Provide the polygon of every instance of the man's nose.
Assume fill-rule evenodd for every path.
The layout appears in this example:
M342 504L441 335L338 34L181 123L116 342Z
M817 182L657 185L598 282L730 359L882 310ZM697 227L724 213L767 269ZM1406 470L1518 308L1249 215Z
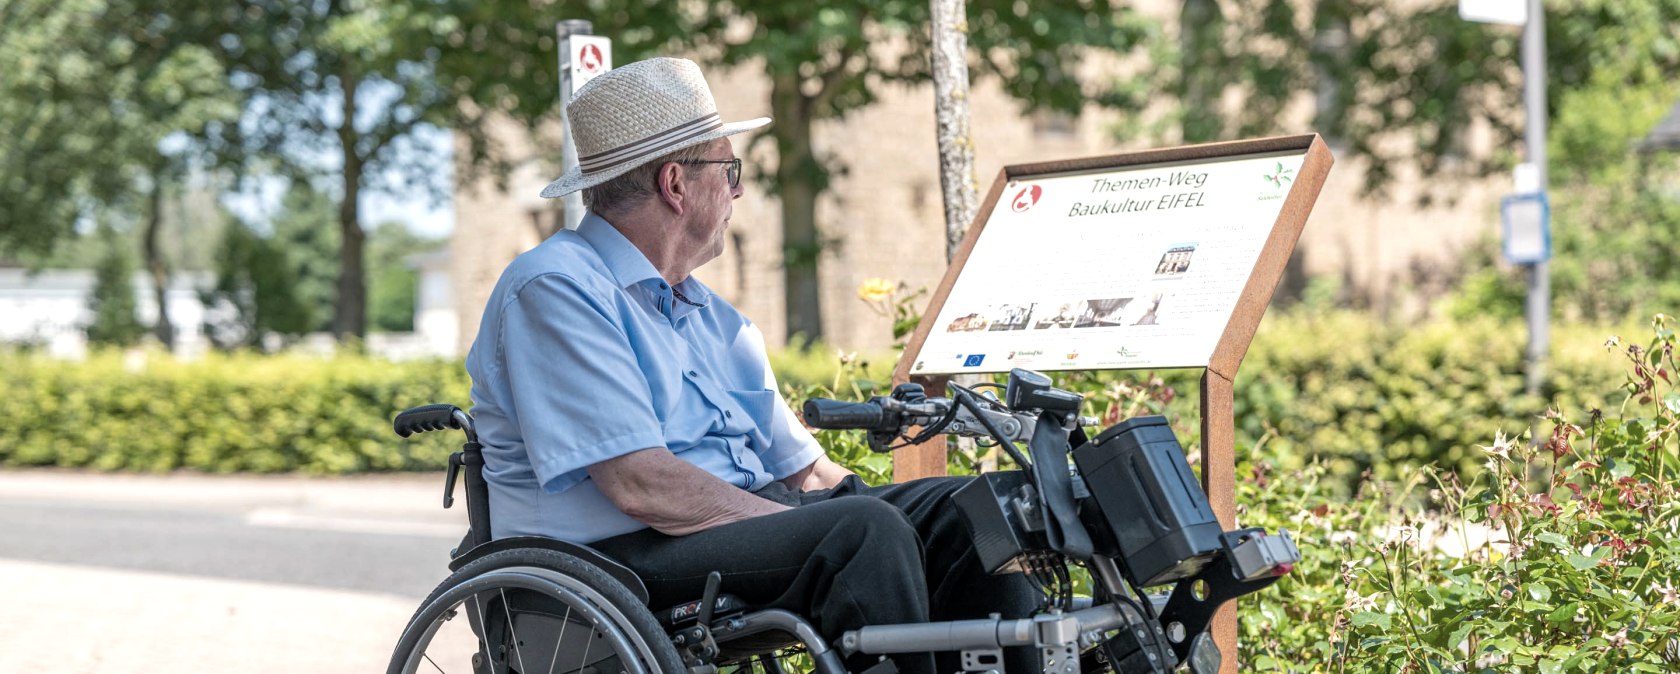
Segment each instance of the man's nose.
M745 180L731 188L731 196L732 200L741 198L744 194L744 186Z

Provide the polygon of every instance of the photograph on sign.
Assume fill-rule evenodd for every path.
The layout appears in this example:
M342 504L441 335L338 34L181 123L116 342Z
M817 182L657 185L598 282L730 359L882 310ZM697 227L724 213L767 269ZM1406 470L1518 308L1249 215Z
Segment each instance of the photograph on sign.
M1004 184L966 258L907 372L912 375L1002 372L1015 367L1044 370L1198 367L1207 366L1271 234L1308 150L1302 149L1019 177Z

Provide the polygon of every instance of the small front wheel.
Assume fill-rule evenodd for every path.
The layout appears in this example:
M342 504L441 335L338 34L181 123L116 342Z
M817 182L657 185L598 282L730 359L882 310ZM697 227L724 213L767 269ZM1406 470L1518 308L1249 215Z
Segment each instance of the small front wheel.
M423 602L401 636L388 669L389 674L440 672L447 674L680 674L686 670L674 646L650 613L626 588L594 565L562 552L531 548L516 548L495 553L473 562L451 575Z

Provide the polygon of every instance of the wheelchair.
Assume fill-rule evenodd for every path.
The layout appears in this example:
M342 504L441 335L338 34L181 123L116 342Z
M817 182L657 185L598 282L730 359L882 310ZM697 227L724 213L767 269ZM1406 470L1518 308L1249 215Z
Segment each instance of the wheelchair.
M449 429L462 431L467 436L462 450L449 456L442 506L453 507L456 481L464 474L469 531L451 555L450 574L421 604L400 637L388 669L389 674L432 672L487 674L715 674L720 667L760 667L768 674L783 674L782 657L805 652L818 674L848 674L837 653L804 618L780 609L755 610L736 596L718 592L720 576L709 577L703 596L673 607L650 607L646 588L634 571L588 546L535 536L492 539L487 486L482 475L483 457L471 416L451 404L434 404L405 410L392 423L398 436Z
M1044 674L1217 672L1222 658L1207 629L1220 605L1276 583L1301 557L1287 531L1269 535L1261 529L1222 530L1186 461L1182 448L1162 417L1134 417L1088 439L1082 430L1096 421L1078 415L1083 397L1054 387L1042 373L1011 371L1004 398L953 384L951 398L929 398L919 385L905 384L863 403L811 399L804 406L805 423L817 428L865 430L872 450L888 451L944 434L990 439L1006 452L1020 469L982 474L952 495L973 537L976 555L991 573L1023 573L1042 593L1041 612L1027 619L985 619L862 627L828 643L805 618L783 610L754 607L719 590L721 576L711 574L700 597L673 607L651 606L644 584L631 569L587 546L541 537L493 538L480 444L469 414L448 404L420 406L400 413L392 425L399 436L456 428L467 440L448 462L443 503L449 509L458 477L464 473L469 531L452 554L451 575L422 603L399 639L388 671L490 674L715 674L722 668L785 674L784 655L804 653L816 674L850 674L840 656L959 651L964 674L1003 674L1002 648L1027 646L1038 652ZM1090 597L1075 596L1070 565L1089 571ZM884 657L863 674L892 674L897 669Z

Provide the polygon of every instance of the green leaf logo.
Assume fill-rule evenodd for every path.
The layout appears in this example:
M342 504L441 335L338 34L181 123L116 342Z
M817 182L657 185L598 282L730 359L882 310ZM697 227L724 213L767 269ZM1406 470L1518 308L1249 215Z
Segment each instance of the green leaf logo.
M1280 189L1286 184L1292 183L1294 170L1286 168L1281 162L1278 162L1273 172L1262 176L1262 180L1269 184L1275 189Z

